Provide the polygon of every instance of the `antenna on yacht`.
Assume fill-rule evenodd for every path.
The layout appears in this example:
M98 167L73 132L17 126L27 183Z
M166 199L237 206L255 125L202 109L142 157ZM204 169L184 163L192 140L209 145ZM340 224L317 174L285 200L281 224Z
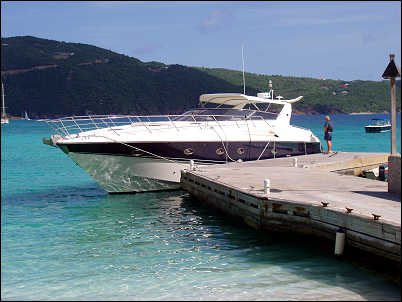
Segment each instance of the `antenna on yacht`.
M243 74L243 94L245 94L245 78L244 63L244 52L243 47L244 49L244 44L242 44L242 58Z

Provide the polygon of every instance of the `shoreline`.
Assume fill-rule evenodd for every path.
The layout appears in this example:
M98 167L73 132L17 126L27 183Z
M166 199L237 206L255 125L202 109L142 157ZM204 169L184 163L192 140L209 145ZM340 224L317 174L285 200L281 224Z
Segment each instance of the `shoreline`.
M351 113L347 113L350 115L359 115L374 114L391 114L388 112L353 112Z

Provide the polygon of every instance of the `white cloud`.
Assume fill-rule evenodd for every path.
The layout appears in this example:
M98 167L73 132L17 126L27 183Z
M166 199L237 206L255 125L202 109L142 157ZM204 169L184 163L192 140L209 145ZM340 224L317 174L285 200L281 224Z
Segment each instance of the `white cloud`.
M219 30L230 24L233 17L232 13L227 11L221 10L214 10L207 16L197 28L202 32L210 32Z

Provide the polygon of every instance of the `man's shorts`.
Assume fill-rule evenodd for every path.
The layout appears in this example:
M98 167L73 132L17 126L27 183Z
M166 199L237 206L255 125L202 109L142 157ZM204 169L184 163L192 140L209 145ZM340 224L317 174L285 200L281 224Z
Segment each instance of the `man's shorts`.
M332 139L332 132L328 132L326 133L325 134L324 139L328 141L331 141Z

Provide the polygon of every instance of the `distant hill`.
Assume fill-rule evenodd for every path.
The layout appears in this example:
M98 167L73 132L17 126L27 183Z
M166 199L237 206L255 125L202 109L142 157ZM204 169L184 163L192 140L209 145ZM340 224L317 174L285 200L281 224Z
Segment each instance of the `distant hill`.
M180 65L168 65L158 62L146 62L91 45L76 43L69 43L37 38L30 36L2 38L1 67L1 76L5 87L7 114L19 116L26 110L31 118L39 118L69 115L98 114L177 114L196 106L200 95L206 93L243 92L241 71L216 68L189 67ZM246 93L251 95L268 90L268 80L272 80L275 90L284 97L291 98L303 95L303 100L293 105L294 111L298 113L321 113L382 112L390 110L390 96L389 81L347 81L289 77L277 75L262 75L246 73ZM400 81L397 81L397 110L400 111Z

